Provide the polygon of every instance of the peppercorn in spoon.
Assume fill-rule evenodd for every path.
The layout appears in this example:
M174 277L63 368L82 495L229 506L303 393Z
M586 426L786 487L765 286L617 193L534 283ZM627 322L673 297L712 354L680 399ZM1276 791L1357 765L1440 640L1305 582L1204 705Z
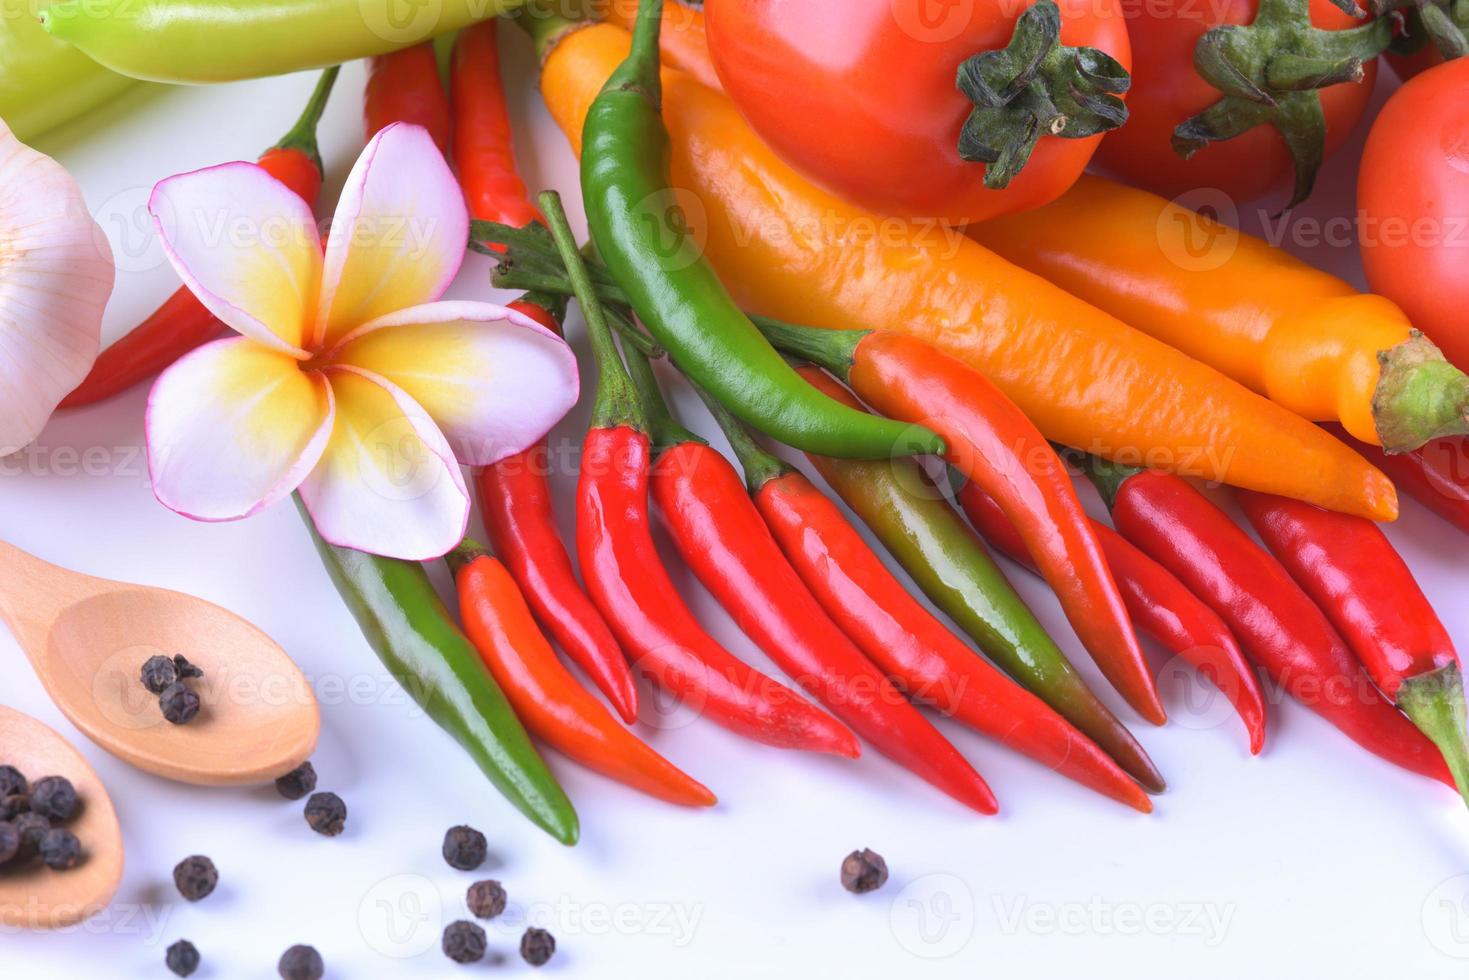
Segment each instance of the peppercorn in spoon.
M56 928L81 922L106 906L119 886L123 865L123 841L114 808L98 777L84 759L62 736L37 720L18 711L0 705L0 764L13 767L36 781L48 776L62 776L76 792L75 816L65 820L65 828L80 842L81 854L73 866L58 871L36 856L24 861L15 858L0 865L0 927L41 929Z
M202 785L237 785L267 782L293 769L310 755L319 734L319 709L307 679L277 644L246 620L209 602L182 593L90 577L52 565L0 541L0 612L50 695L70 721L99 746L140 769L178 781ZM155 661L145 679L144 666L153 658L179 659L167 686L159 684Z

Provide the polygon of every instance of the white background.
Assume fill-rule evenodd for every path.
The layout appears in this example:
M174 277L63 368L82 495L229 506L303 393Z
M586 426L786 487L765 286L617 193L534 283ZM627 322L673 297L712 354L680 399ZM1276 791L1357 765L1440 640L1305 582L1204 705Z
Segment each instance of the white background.
M203 790L143 775L97 749L60 717L9 637L0 637L0 700L40 717L73 739L111 789L127 841L126 873L112 913L64 934L7 934L0 942L0 974L17 977L158 977L166 945L187 936L204 954L200 977L268 977L288 944L314 943L333 977L458 976L437 949L440 926L464 915L463 890L477 876L448 869L437 853L444 828L465 821L487 832L513 910L489 931L503 971L529 973L514 951L526 916L554 931L560 948L545 974L564 977L933 976L1464 977L1469 961L1469 815L1451 791L1381 763L1294 703L1273 712L1265 755L1251 759L1240 726L1194 681L1165 684L1171 726L1152 730L1105 688L1042 585L1019 570L1012 578L1074 660L1140 737L1171 783L1152 816L1137 815L945 721L939 723L989 779L1003 805L1000 817L980 818L872 752L857 764L764 749L706 723L644 735L721 797L713 812L689 812L656 803L554 756L549 760L582 814L583 842L567 850L541 834L508 806L450 740L418 713L384 674L334 591L289 503L236 525L195 524L164 509L151 495L141 457L144 387L106 404L55 418L32 451L4 462L0 536L49 560L89 573L187 590L241 612L277 639L317 683L325 722L315 767L351 809L346 834L322 839L272 790ZM152 242L143 205L155 179L229 159L251 159L287 128L315 77L300 75L216 88L136 92L39 143L76 173L119 258L120 273L106 340L140 319L178 284ZM535 95L528 44L504 32L521 158L532 186L558 186L581 226L573 157ZM1410 501L1392 534L1452 629L1469 642L1463 538ZM329 203L361 145L360 65L345 70L323 127ZM1310 220L1350 216L1360 135L1328 165L1315 198L1292 217L1291 234L1310 233ZM863 845L885 854L893 876L883 891L855 898L837 884L842 855ZM222 873L218 892L195 906L177 899L169 871L188 853L211 854ZM756 664L771 669L689 577L674 566L689 599L717 635ZM1357 278L1355 247L1305 248L1311 260ZM488 264L471 256L454 293L486 298ZM686 420L720 443L702 411L685 389L675 399ZM106 466L81 473L71 453L102 446ZM554 433L574 441L587 421L584 403ZM567 502L573 476L560 473L557 486ZM578 319L570 331L587 365Z

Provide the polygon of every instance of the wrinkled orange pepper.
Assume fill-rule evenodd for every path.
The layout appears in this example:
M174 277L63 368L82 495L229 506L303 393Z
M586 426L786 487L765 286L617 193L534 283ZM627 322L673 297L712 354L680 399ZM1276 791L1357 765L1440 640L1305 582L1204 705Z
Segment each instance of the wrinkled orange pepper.
M1446 361L1431 342L1414 331L1405 313L1386 297L1361 293L1339 278L1316 269L1279 248L1156 195L1095 177L1084 177L1060 199L1037 210L971 227L969 235L1004 257L1162 341L1206 363L1304 417L1318 421L1339 421L1354 437L1396 451L1412 450L1435 437L1468 432L1469 378Z
M930 224L874 216L814 187L781 162L744 123L728 99L679 71L665 71L663 110L672 140L672 176L693 233L704 237L705 252L745 307L782 319L830 328L883 327L932 342L990 377L1053 440L1111 457L1301 499L1337 510L1390 521L1398 511L1392 483L1361 457L1296 415L965 238ZM629 35L613 25L601 24L542 38L542 91L552 114L579 153L582 119L604 82L629 51Z

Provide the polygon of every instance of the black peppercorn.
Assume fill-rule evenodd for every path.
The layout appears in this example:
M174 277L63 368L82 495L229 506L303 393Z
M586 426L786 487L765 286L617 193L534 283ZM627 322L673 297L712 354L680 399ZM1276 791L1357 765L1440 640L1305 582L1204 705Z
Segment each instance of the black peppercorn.
M173 660L165 656L155 655L144 662L140 672L140 678L143 685L154 694L160 694L178 679L178 672Z
M201 668L194 665L182 655L175 655L173 661L178 679L181 680L202 677L204 673Z
M298 944L287 949L280 959L278 965L279 976L285 980L319 980L324 974L324 963L319 953L311 946Z
M532 966L538 967L543 965L550 960L555 951L556 946L554 938L548 931L533 927L527 929L522 937L520 945L520 952L523 959Z
M848 891L858 894L870 892L879 888L887 881L888 875L887 865L881 855L869 849L851 852L843 861L840 874L842 884Z
M20 834L10 822L0 822L0 865L7 863L15 857L20 849Z
M177 725L188 723L199 713L201 703L199 696L180 682L175 682L167 687L159 696L160 707L166 720Z
M30 811L29 796L23 793L17 793L0 798L0 820L9 820L19 815Z
M79 840L72 832L59 828L51 828L44 833L40 841L39 848L43 863L52 870L69 870L76 867L81 862L82 852Z
M200 963L200 956L195 946L189 940L179 940L169 946L166 951L165 964L170 971L181 977L187 977L196 971Z
M505 909L507 902L507 895L500 882L493 880L482 880L470 885L467 894L467 905L472 914L481 919L491 919L500 915Z
M295 769L275 781L276 788L283 797L289 800L299 800L314 790L317 784L317 775L311 762L306 761Z
M63 776L47 776L33 783L29 799L29 807L32 812L38 813L55 822L64 822L71 819L76 813L78 808L78 796L72 783Z
M446 956L457 963L465 964L481 961L487 951L487 939L485 931L479 926L466 920L461 920L452 923L445 928L442 937L442 949Z
M0 797L5 797L17 794L25 794L29 791L26 777L15 767L8 765L0 765Z
M347 815L346 804L333 792L319 792L311 795L305 807L305 818L313 830L326 836L333 837L342 833Z
M485 861L488 851L486 838L481 832L465 825L453 826L446 832L442 847L443 857L450 866L460 870L475 870Z
M218 881L218 871L211 859L201 855L194 855L186 858L177 864L173 872L174 881L179 892L187 901L196 902L206 897L214 891Z
M50 828L50 822L45 816L32 812L26 812L17 817L10 823L20 836L18 852L12 860L19 863L28 861L38 853L42 837Z

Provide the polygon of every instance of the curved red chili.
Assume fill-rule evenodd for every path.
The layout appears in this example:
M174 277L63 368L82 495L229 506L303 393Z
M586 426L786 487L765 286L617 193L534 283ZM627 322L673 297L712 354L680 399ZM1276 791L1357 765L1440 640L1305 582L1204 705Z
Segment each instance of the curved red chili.
M1469 437L1451 437L1434 440L1411 452L1388 454L1379 446L1368 445L1352 438L1338 424L1325 424L1326 428L1357 450L1372 464L1388 475L1401 491L1405 491L1442 518L1463 531L1469 534Z
M434 44L430 41L369 59L368 76L364 93L364 119L366 139L370 140L381 129L395 122L409 122L425 127L442 153L448 154L451 127L449 99L439 74Z
M198 301L189 288L180 287L150 316L102 352L84 380L60 402L59 408L79 407L103 401L155 375L181 357L228 329ZM315 130L340 69L334 67L323 72L303 113L286 137L259 157L258 164L314 208L319 196L323 177Z
M541 218L517 169L496 40L496 19L490 19L462 30L453 48L451 75L453 107L452 157L471 215L477 219L521 227Z
M1187 661L1228 697L1247 730L1251 754L1260 753L1265 737L1265 702L1258 677L1223 620L1168 571L1109 527L1093 521L1093 529L1135 626L1169 651ZM1033 571L1037 570L1024 541L994 499L972 482L964 482L956 496L969 520L989 541L1014 560Z
M1304 502L1256 492L1240 491L1236 495L1246 516L1269 549L1332 622L1384 694L1401 707L1424 734L1440 748L1465 798L1469 803L1469 733L1466 729L1465 698L1458 654L1449 635L1405 562L1377 524L1364 518L1327 511Z
M652 472L652 495L684 560L735 621L783 671L877 749L969 807L990 815L999 808L989 787L968 762L894 686L830 618L785 557L747 493L743 480L724 456L701 442L683 442L662 452Z
M1185 480L1172 474L1121 467L1088 456L1083 464L1111 507L1115 526L1122 535L1169 570L1226 621L1249 656L1295 699L1313 710L1369 751L1406 769L1454 784L1440 752L1378 691L1326 617L1292 579L1281 564L1252 541L1228 516Z

